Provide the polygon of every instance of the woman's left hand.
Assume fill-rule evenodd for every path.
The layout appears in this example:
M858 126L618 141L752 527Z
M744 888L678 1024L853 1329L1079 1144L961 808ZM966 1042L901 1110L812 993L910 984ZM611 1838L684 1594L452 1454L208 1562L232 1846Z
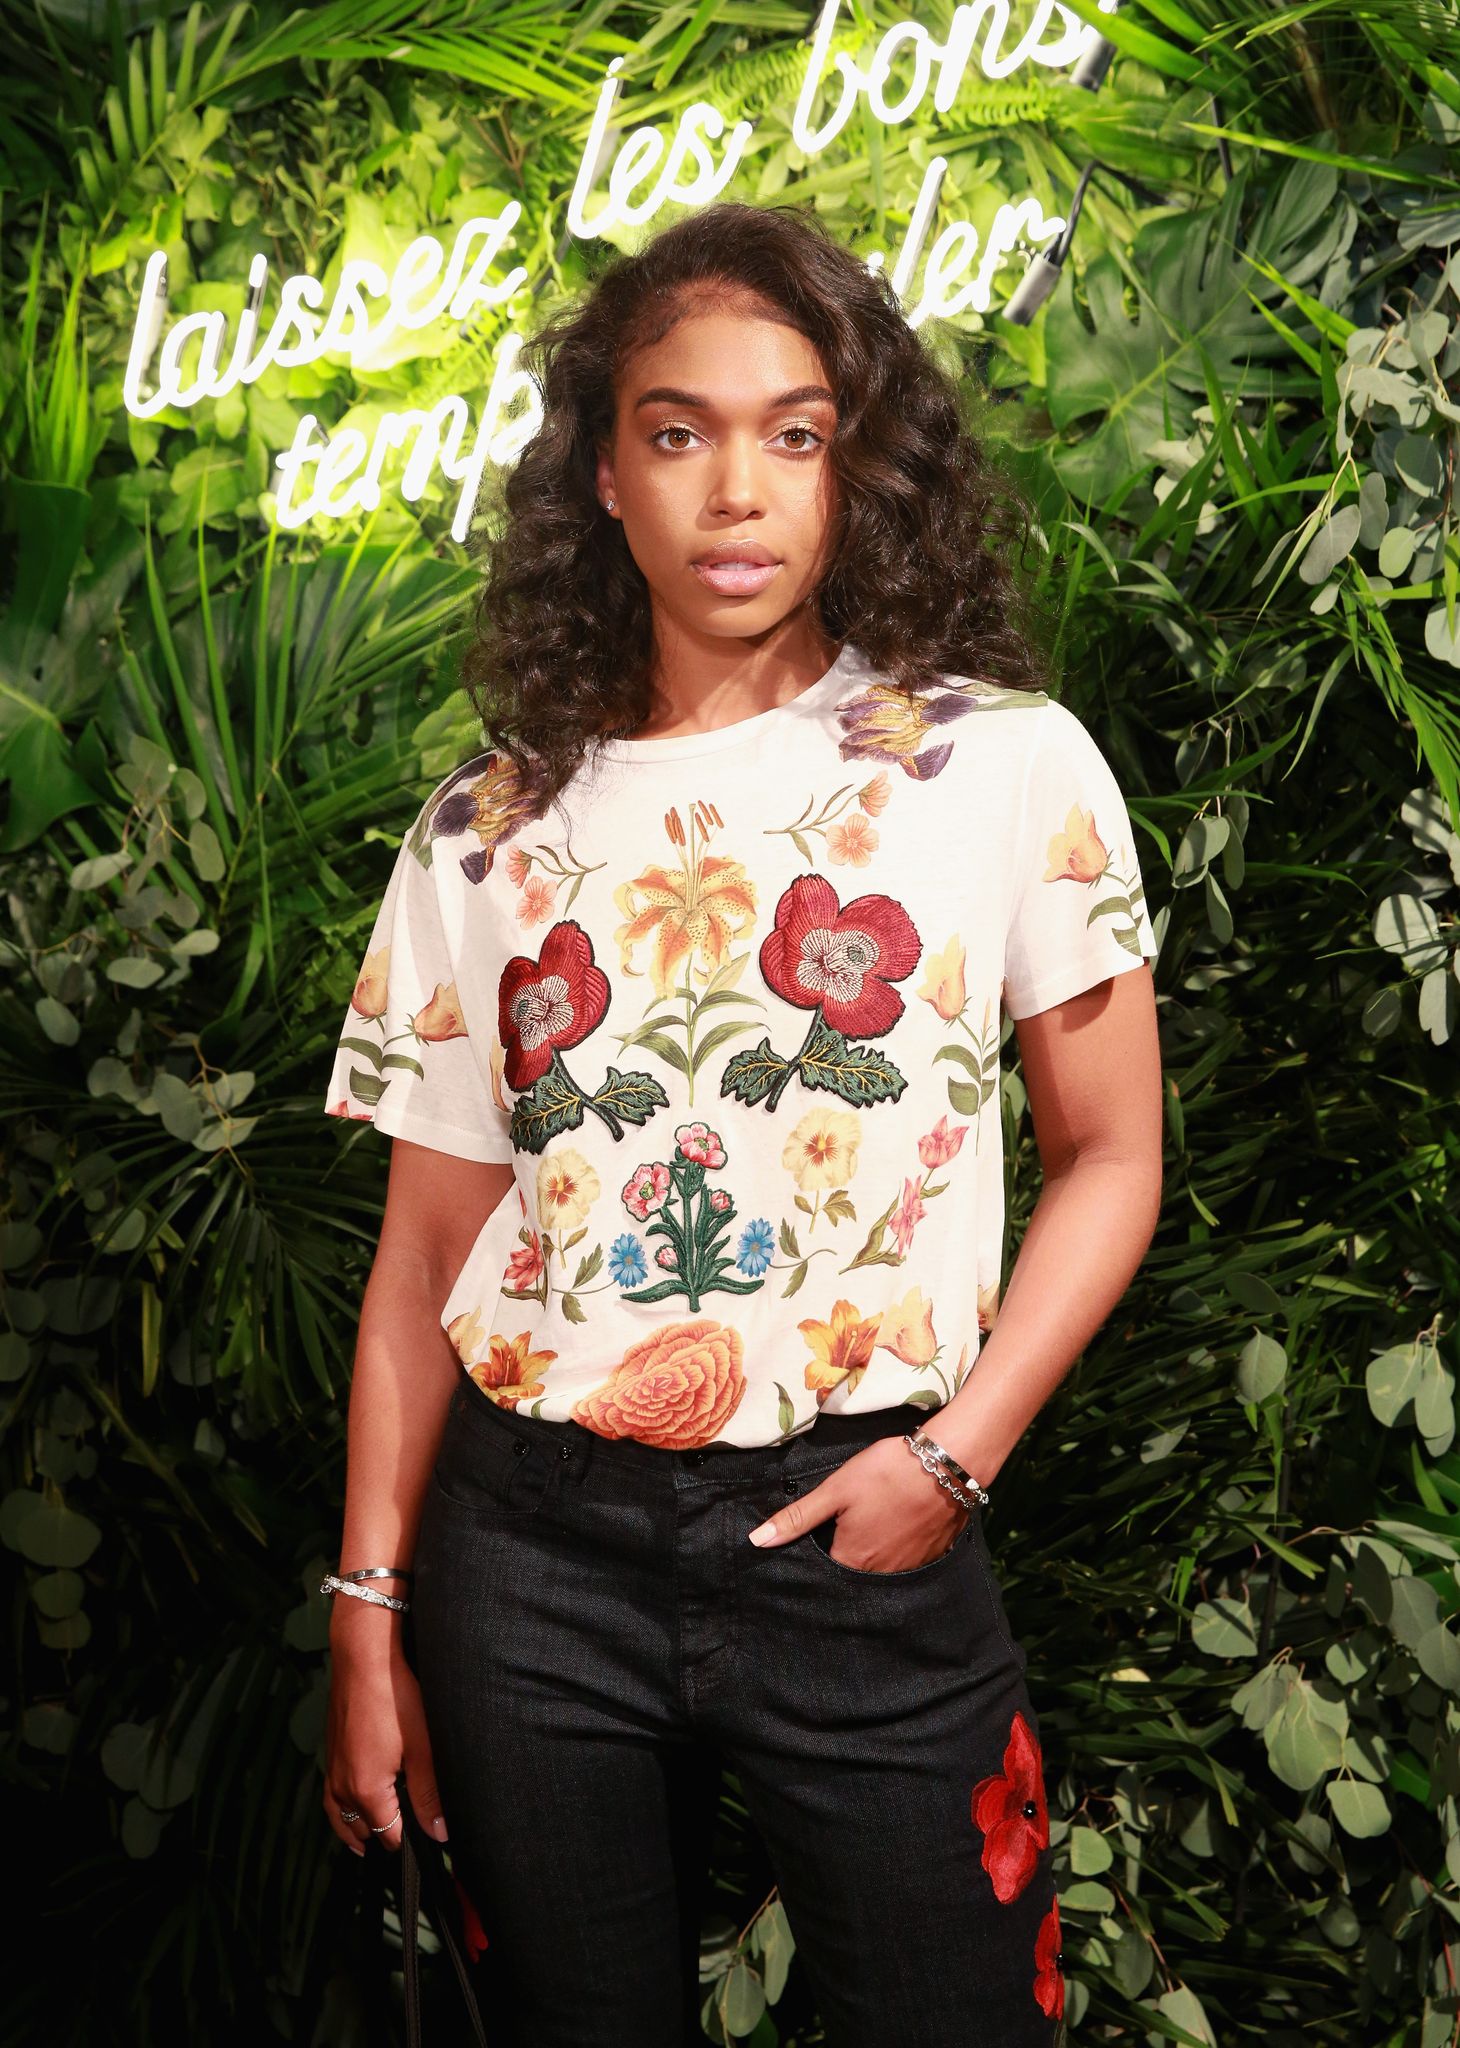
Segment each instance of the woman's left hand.
M875 1441L852 1456L806 1495L791 1500L749 1535L764 1548L794 1540L834 1514L838 1521L830 1556L849 1567L871 1573L905 1571L933 1561L951 1547L969 1515L907 1450L901 1435Z

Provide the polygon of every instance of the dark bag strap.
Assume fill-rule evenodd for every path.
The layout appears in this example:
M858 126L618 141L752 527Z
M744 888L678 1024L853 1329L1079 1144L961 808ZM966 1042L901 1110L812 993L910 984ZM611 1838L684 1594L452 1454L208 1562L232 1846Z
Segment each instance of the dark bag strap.
M460 1908L448 1875L440 1845L424 1831L412 1808L403 1782L397 1785L403 1825L400 1851L400 1910L407 2048L421 2048L421 2012L418 1920L422 1905L453 1963L477 2048L487 2048L486 2036L458 1931Z

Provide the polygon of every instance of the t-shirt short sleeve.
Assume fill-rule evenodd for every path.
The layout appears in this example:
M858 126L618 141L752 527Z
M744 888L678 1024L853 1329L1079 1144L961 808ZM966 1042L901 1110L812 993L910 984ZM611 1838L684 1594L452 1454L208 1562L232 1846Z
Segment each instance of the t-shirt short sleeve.
M472 1036L489 1027L464 1014L434 866L425 864L414 849L429 800L399 848L339 1034L324 1110L337 1118L371 1121L381 1132L478 1162L507 1163L514 1159L509 1113L492 1098L487 1047Z
M1040 712L1021 823L1011 918L1006 937L1004 999L1007 1013L1016 1021L1053 1006L1157 954L1127 807L1109 764L1081 720L1065 706L1051 699Z

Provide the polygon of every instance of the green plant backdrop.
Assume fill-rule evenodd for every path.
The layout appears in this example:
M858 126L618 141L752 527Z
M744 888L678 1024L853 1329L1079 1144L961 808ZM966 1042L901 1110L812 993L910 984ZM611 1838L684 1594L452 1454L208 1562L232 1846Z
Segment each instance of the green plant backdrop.
M1453 0L1384 0L1376 7L1136 0L1101 20L1117 55L1100 91L1026 71L889 129L860 119L808 164L789 127L816 9L769 0L562 6L539 0L331 0L304 8L1 0L4 247L0 262L0 774L6 918L0 934L0 1385L5 1417L0 1523L10 1587L5 1776L34 1918L3 1993L6 2039L362 2042L382 2038L393 1987L373 1871L342 1855L319 1814L327 1613L314 1587L336 1552L353 1323L379 1220L386 1147L320 1114L328 1051L400 833L433 780L480 745L454 680L474 575L443 485L325 529L270 523L271 463L307 410L334 427L481 386L495 343L582 286L593 258L564 221L605 67L621 55L629 118L667 123L703 93L756 132L730 197L810 200L856 250L896 249L930 156L949 160L941 208L980 224L1027 191L1058 215L1093 161L1072 255L1050 304L1026 327L999 316L1019 263L999 273L991 311L929 324L927 344L987 395L996 444L1034 500L1065 689L1129 792L1156 923L1167 1116L1163 1223L1129 1294L1002 1473L990 1534L1043 1723L1073 2041L1452 2046L1460 2036L1460 1450L1454 1443L1460 1132L1455 1115L1459 921L1460 18ZM166 249L174 312L242 309L249 257L322 275L517 199L528 286L497 313L361 371L341 358L268 374L246 392L140 422L121 403L134 307L148 253ZM730 1778L721 1785L702 1973L710 2039L812 2047L819 2023L759 1847ZM1039 1183L1008 1027L1003 1095L1013 1257ZM902 7L845 5L835 45L866 56ZM940 34L953 8L907 6Z

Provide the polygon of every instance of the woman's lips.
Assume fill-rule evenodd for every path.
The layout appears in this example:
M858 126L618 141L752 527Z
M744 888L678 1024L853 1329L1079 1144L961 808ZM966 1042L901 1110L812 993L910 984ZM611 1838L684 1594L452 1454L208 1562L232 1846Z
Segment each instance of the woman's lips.
M720 594L735 595L751 595L763 590L782 565L778 563L764 564L733 560L692 562L691 567L705 584Z

